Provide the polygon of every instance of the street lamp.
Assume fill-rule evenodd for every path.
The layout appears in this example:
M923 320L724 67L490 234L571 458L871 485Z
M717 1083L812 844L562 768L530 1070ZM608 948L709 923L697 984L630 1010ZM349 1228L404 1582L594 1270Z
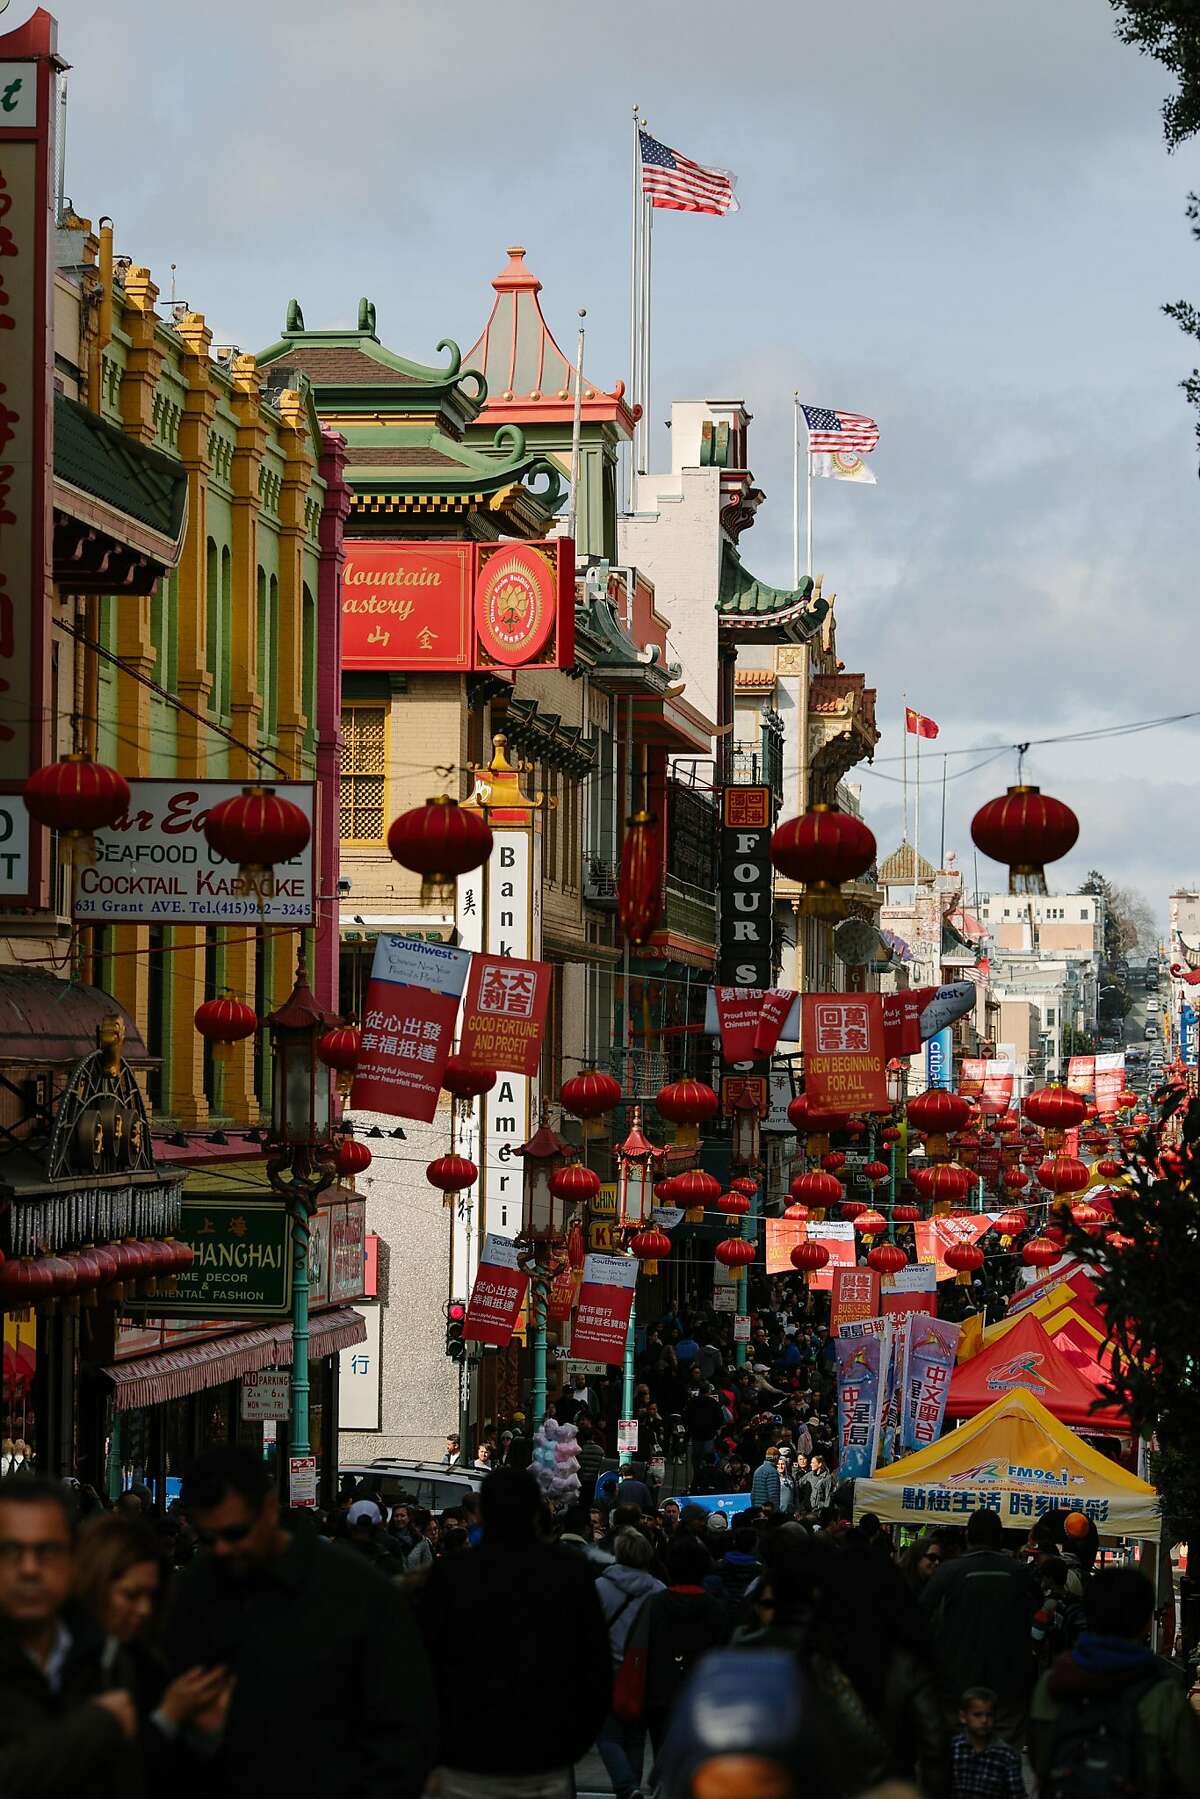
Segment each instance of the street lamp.
M316 1052L321 1035L343 1021L320 1007L308 985L304 940L300 940L294 986L286 1003L267 1018L272 1048L272 1100L267 1169L271 1187L289 1206L292 1224L292 1346L290 1455L309 1456L309 1221L321 1194L335 1179L331 1137L331 1072Z
M641 1129L641 1106L635 1105L632 1110L631 1125L628 1135L614 1151L619 1171L619 1204L618 1225L627 1246L630 1240L648 1221L653 1205L653 1188L657 1166L665 1159L665 1151L652 1143ZM626 1420L633 1416L635 1342L636 1328L636 1285L630 1309L623 1365L621 1418ZM631 1451L619 1451L620 1466L627 1467L633 1459Z
M533 1431L539 1430L547 1410L546 1329L549 1290L554 1254L565 1242L568 1215L574 1211L576 1202L556 1195L553 1175L566 1164L571 1147L550 1129L544 1106L539 1126L531 1139L514 1152L523 1159L521 1262L530 1275L531 1348L532 1354L531 1409Z

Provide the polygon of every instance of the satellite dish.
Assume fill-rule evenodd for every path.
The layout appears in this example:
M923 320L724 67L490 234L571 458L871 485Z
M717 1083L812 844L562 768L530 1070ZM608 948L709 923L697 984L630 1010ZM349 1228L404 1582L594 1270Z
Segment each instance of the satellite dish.
M844 920L834 929L833 938L835 952L846 966L861 966L880 958L884 952L881 939L876 928L864 920L852 917Z

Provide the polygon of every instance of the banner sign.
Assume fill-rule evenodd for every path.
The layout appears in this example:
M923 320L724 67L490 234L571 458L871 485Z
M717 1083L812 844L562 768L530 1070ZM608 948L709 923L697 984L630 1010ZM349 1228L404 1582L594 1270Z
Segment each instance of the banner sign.
M762 994L762 1005L754 1045L755 1053L765 1056L773 1054L781 1037L785 1037L790 1041L797 1041L799 1036L799 994L795 991L771 989Z
M948 1089L952 1087L953 1044L951 1028L947 1025L928 1037L926 1044L926 1080L929 1087Z
M769 990L773 976L773 871L769 853L774 803L769 786L730 786L723 789L720 843L720 919L719 976L726 985Z
M959 1096L975 1099L984 1115L1001 1116L1010 1108L1014 1079L1012 1064L1006 1061L966 1058L961 1062L958 1083Z
M834 1114L890 1111L886 1077L882 998L878 993L851 995L803 995L802 1008L805 1085L810 1119Z
M528 1289L529 1277L518 1265L515 1242L488 1232L485 1239L468 1305L463 1331L463 1340L505 1347L510 1341Z
M882 1389L883 1338L874 1335L835 1339L839 1442L838 1477L842 1480L869 1477L874 1471L877 1459Z
M578 1290L577 1271L567 1263L560 1267L550 1283L547 1301L547 1318L553 1322L564 1322L570 1318Z
M990 1228L990 1217L984 1213L949 1213L913 1225L919 1264L933 1266L937 1282L954 1279L955 1271L946 1265L944 1258L946 1250L953 1244L975 1244Z
M1067 1086L1072 1091L1082 1095L1090 1095L1094 1089L1095 1069L1095 1057L1091 1055L1076 1055L1069 1058Z
M883 1290L881 1302L883 1312L887 1315L898 1316L911 1313L924 1312L935 1316L937 1312L936 1268L931 1263L912 1265L899 1271L891 1277L891 1285Z
M214 854L204 837L204 824L212 807L243 792L242 782L150 778L130 781L131 806L114 824L95 831L96 862L77 871L73 912L76 920L157 924L227 924L244 919L256 924L311 925L315 919L315 788L313 783L271 783L271 790L300 808L310 824L310 839L301 854L244 890L238 867Z
M941 1432L961 1328L959 1324L916 1314L908 1320L905 1344L900 1439L900 1449L908 1451L919 1449L936 1440Z
M613 1365L623 1362L639 1264L634 1257L589 1254L585 1261L572 1335L572 1355Z
M720 987L711 988L721 1043L722 1061L732 1064L753 1062L756 1055L755 1044L765 992L757 987Z
M853 1223L841 1220L822 1222L767 1218L765 1222L765 1266L767 1274L795 1273L790 1258L792 1249L804 1241L822 1242L829 1251L831 1260L820 1270L806 1276L810 1290L832 1291L834 1275L839 1268L851 1269L856 1266L857 1249Z
M552 969L550 964L482 954L473 955L465 993L460 1038L460 1057L475 1067L503 1070L532 1076L538 1072L545 1019L551 991Z
M977 1002L978 990L973 979L947 984L937 989L923 1011L921 1025L923 1039L928 1039L951 1026L956 1020L972 1010Z
M925 1005L935 989L921 988L883 996L884 1053L887 1059L906 1058L919 1052L921 1047L921 1016Z
M1117 1101L1125 1086L1125 1057L1123 1051L1099 1054L1095 1058L1095 1101L1098 1114L1104 1117L1112 1117L1118 1109Z
M1195 1007L1185 1002L1180 1009L1180 1051L1181 1059L1185 1066L1193 1067L1197 1066L1200 1037L1197 1026L1200 1015Z
M452 1046L459 1004L471 956L467 950L396 936L380 936L365 999L360 1054L351 1092L351 1107L432 1122L439 1102L442 1077Z
M900 1424L907 1319L886 1317L883 1341L879 1442L876 1465L886 1465L894 1459Z
M880 1289L880 1275L868 1267L837 1268L833 1277L829 1322L829 1336L837 1336L843 1324L876 1316L879 1311Z

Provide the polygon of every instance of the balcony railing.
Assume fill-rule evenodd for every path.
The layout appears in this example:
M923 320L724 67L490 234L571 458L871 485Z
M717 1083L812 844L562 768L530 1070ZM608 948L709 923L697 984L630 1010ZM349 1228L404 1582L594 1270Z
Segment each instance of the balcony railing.
M621 1086L623 1097L628 1101L644 1102L653 1100L658 1092L671 1078L670 1062L666 1054L656 1051L613 1049L610 1053L610 1071Z

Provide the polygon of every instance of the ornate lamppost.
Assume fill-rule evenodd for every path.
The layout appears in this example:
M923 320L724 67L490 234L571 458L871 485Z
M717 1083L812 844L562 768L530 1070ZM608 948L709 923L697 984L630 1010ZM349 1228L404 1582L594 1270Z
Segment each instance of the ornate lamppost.
M618 1193L618 1228L626 1246L646 1226L654 1203L653 1187L658 1167L666 1153L646 1137L641 1128L641 1108L636 1104L632 1110L631 1125L627 1137L614 1150L619 1170ZM630 1310L623 1364L621 1417L627 1419L633 1416L636 1321L636 1286ZM627 1466L632 1460L632 1452L625 1451L620 1454L621 1466Z
M569 1219L578 1202L558 1195L554 1175L565 1166L572 1149L549 1127L544 1105L539 1126L531 1139L514 1152L523 1158L522 1229L518 1240L520 1265L530 1274L530 1301L532 1378L531 1383L531 1420L534 1433L540 1428L547 1410L546 1326L550 1285L557 1257L564 1249Z

